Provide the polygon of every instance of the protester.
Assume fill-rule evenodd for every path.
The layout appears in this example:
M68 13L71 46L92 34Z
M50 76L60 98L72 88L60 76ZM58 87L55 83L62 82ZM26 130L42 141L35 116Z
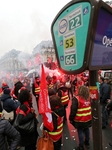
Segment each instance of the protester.
M32 92L36 99L37 107L38 109L38 103L40 90L40 78L38 74L35 78L35 79L32 85Z
M68 90L65 86L64 83L60 83L60 87L58 89L56 93L57 96L59 96L64 107L64 122L67 120L66 109L68 105L69 101Z
M5 88L9 88L8 84L5 82L3 82L2 85L2 92Z
M104 78L102 77L99 78L100 86L100 102L101 106L102 118L102 129L105 129L107 124L108 124L108 113L106 107L108 100L109 98L110 100L111 89L109 85L108 84L104 82Z
M9 121L2 119L1 120L2 109L1 102L0 105L0 150L16 150L18 145L19 145L20 139L20 134L9 122ZM7 137L9 139L10 137L10 145L8 145L7 141Z
M56 92L58 88L59 81L55 75L52 77L52 79L53 88L55 91Z
M34 108L32 106L31 98L31 94L26 88L22 87L20 90L20 92L18 96L18 100L19 100L21 104L19 109L18 107L17 114L20 112L19 117L19 124L23 124L27 122L28 122L34 118L35 120L35 124L34 131L31 133L26 133L20 132L21 136L21 140L20 145L21 146L25 147L25 150L36 150L36 143L38 136L37 128L38 120L37 120ZM24 113L21 113L22 112Z
M52 139L54 146L54 150L61 150L62 133L63 129L63 123L64 109L60 99L58 96L54 95L52 95L53 94L53 91L49 91L50 95L51 94L52 96L49 97L50 104L51 106L52 114L53 122L54 130L52 132L50 131L45 127L44 126L44 130L47 130L48 132L49 137Z
M21 87L23 87L23 85L21 81L20 82L19 78L15 78L14 81L14 88L12 92L12 95L14 99L17 99L18 95L18 92Z
M3 91L3 93L0 99L3 103L3 110L4 108L6 112L7 111L9 114L12 110L14 113L14 118L12 121L11 119L11 124L13 124L13 122L15 118L16 114L16 110L18 107L19 105L20 107L20 102L17 100L13 100L13 98L11 96L11 90L9 88L5 88Z
M108 117L111 116L112 106L112 100L108 100L108 102L106 106L107 114L108 112Z
M54 84L53 81L52 83L53 79L52 77L48 75L46 78L47 84L48 89L53 89L54 88Z
M89 127L91 127L91 118L92 120L91 112L91 108L89 96L89 91L87 87L85 86L80 86L78 90L78 95L75 97L73 97L72 102L69 118L71 124L77 129L79 141L79 146L74 149L77 150L84 150L84 143L86 147L89 147L89 141L90 137L89 132ZM84 136L85 134L85 138Z
M25 77L23 82L22 82L25 88L29 90L30 91L31 91L30 82L31 82L30 79Z
M8 84L6 82L2 82L2 85L0 89L0 98L3 93L3 91L5 88L9 88Z

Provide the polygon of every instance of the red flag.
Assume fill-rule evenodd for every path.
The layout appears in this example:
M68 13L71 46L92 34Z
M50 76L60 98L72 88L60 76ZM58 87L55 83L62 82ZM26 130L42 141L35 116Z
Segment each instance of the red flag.
M41 79L40 89L39 102L39 114L42 114L43 118L44 126L47 128L51 131L53 131L54 128L53 125L52 117L50 104L49 99L47 86L46 82L46 78L43 64L42 66Z

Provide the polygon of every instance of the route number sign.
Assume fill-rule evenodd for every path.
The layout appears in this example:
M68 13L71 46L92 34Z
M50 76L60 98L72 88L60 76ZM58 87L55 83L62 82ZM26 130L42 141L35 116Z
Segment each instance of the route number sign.
M52 22L51 32L52 32L54 47L55 45L56 54L59 66L63 72L68 73L72 73L83 68L84 64L84 60L86 44L87 37L91 11L91 6L89 2L79 2L77 3L71 2L70 6L67 5L67 7L61 10L59 14L54 20L53 24Z
M71 65L76 64L76 55L74 54L70 55L65 56L65 65Z
M71 30L80 26L81 26L81 14L79 14L79 15L73 18L69 21L69 30Z
M75 37L73 37L75 36L71 37L65 40L64 43L64 49L66 49L71 48L75 46Z

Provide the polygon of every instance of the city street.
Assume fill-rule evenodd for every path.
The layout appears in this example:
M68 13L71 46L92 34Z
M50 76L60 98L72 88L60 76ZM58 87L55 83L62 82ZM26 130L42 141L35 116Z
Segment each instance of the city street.
M64 125L63 135L62 142L62 150L75 150L75 146L76 147L78 146L78 142L77 131L69 122L69 120L67 120ZM110 121L112 120L112 116L110 116L109 119L109 124L106 129L103 129L102 132L102 136L103 150L111 150L111 149L108 145L109 142L112 142L112 129L110 127ZM92 140L93 142L92 135L92 126L90 129L90 148L88 150L93 150L93 144ZM40 127L42 121L41 120L41 115L38 115L38 122L39 120L38 131L41 136L41 132ZM33 96L33 105L35 109L37 114L38 114L36 104L35 98ZM69 105L67 109L67 118L69 115L70 102ZM86 148L84 149L87 150Z

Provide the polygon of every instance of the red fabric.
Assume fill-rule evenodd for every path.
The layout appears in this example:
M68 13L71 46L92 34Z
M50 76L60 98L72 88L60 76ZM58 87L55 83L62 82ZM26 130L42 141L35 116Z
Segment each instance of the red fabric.
M16 99L17 99L16 95L14 93L15 85L13 90L11 90L11 96Z
M37 81L34 81L35 93L37 96L40 92L40 86L35 82ZM37 91L37 92L36 93L36 91Z
M2 85L3 86L1 87L8 86L7 83L3 82Z
M24 102L24 106L25 104L27 108L28 109L26 113L22 110L21 110L19 106L16 110L16 116L18 113L24 115L25 116L32 111L31 110L31 109L28 102L26 102L28 101Z
M3 90L2 92L2 88L0 88L0 94L2 94Z
M49 136L51 140L52 139L53 142L55 142L59 140L62 136L63 126L63 117L58 117L57 122L58 122L57 129L55 131L51 132L49 132ZM51 134L54 133L56 134Z
M46 82L46 78L43 64L42 66L41 79L40 89L39 102L39 113L43 115L43 118L44 126L50 130L51 131L52 131L54 127L53 126L52 117L50 104L49 99L47 86Z
M80 122L87 122L91 120L92 118L91 111L91 107L90 100L87 100L87 101L82 98L83 97L77 96L76 97L78 101L78 107L76 115L74 119L75 121Z
M61 90L62 95L61 100L63 105L68 105L69 101L68 91L65 91L65 92Z

